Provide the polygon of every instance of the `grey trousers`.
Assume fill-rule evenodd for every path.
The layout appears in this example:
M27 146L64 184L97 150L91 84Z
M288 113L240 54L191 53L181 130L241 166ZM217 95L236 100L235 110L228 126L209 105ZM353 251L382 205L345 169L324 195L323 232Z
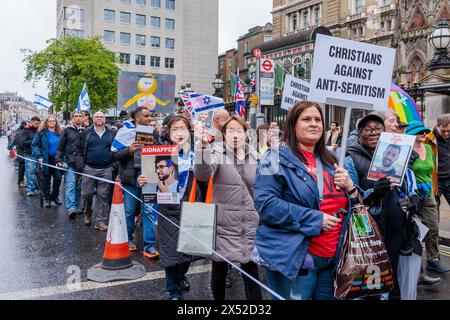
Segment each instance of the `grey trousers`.
M426 248L427 258L428 262L435 262L439 260L439 216L437 204L434 196L430 196L427 200L424 201L421 209L417 215L421 221L429 230L424 240Z
M111 184L83 176L82 181L82 203L85 215L92 217L94 222L96 225L103 221L106 225L110 208L109 195ZM96 169L86 166L83 172L85 174L109 180L112 180L112 168L100 169ZM94 213L92 209L93 198L96 194L96 207Z

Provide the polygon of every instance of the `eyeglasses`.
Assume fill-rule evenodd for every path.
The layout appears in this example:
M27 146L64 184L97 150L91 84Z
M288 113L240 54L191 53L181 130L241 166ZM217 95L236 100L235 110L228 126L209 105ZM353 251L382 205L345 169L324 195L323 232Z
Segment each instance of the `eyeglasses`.
M226 135L235 135L233 134L241 135L245 134L245 130L243 129L239 129L235 130L230 128L231 129L226 129Z
M383 127L369 128L366 127L361 130L362 135L367 136L373 134L371 133L380 134L384 131L384 129Z
M190 131L186 128L184 127L180 127L178 128L172 128L170 131L173 133L185 133Z
M167 165L159 165L155 167L155 171L162 170L165 168L169 168L168 167Z

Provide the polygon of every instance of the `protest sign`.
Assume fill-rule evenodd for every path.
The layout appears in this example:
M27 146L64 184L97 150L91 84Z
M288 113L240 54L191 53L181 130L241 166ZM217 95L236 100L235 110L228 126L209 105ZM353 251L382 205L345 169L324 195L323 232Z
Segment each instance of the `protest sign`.
M308 95L310 90L309 83L303 80L297 78L290 75L286 75L284 84L283 95L282 99L281 108L289 111L296 103L308 99Z
M135 141L140 147L154 145L156 141L155 142L154 133L153 135L154 128L151 126L136 125L136 136ZM141 150L137 150L134 154L134 167L137 168L141 168Z
M352 102L339 104L343 107L351 107L365 109L387 110L395 56L395 49L333 37L317 34L314 61L311 80L309 100L321 103L329 103L334 100Z
M165 146L162 145L158 146L147 146L142 148L141 152L142 170L142 174L147 177L147 183L143 186L142 190L145 203L172 204L179 204L180 202L178 192L178 161L174 161L178 156L178 147L174 145L169 145Z
M375 181L386 177L390 177L396 185L401 185L407 168L415 140L415 136L383 132L378 143L368 174L368 179Z

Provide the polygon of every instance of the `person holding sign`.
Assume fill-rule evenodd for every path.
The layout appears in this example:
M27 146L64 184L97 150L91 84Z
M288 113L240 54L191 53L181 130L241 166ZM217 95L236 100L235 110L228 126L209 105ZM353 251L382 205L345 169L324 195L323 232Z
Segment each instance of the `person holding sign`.
M253 202L253 184L255 180L258 153L246 142L248 127L243 119L234 115L222 126L222 133L224 137L224 142L215 142L212 148L209 143L207 128L200 126L195 127L196 142L194 174L199 181L209 181L211 175L214 175L213 202L218 205L216 251L228 260L240 263L242 269L256 279L259 278L257 265L251 261L251 254L253 249L256 230L259 223L259 217ZM215 300L225 300L225 288L228 264L214 252L212 260L211 288ZM243 275L247 300L262 300L262 294L259 286Z
M263 266L270 288L286 299L334 300L333 281L348 224L351 197L357 201L358 191L346 170L337 166L337 161L327 148L325 144L324 117L320 105L314 102L302 101L294 105L287 116L284 135L279 147L279 158L275 149L269 150L259 164L255 186L255 206L260 214L261 224L257 231L253 259Z
M181 204L158 204L158 212L166 218L160 218L158 224L159 246L161 255L159 262L160 266L165 268L166 282L166 288L169 293L171 300L179 300L182 295L182 290L189 290L189 283L186 277L190 264L194 260L193 256L184 254L177 251L177 245L179 234L179 230L176 226L180 225ZM157 160L156 163L158 176L159 180L167 181L171 180L172 184L169 183L162 187L163 182L157 186L163 192L175 190L174 192L179 191L180 203L188 201L190 191L193 185L193 154L191 144L191 138L190 134L191 126L188 120L183 117L177 116L170 119L168 123L168 133L170 145L177 145L179 150L178 163L179 171L178 175L179 181L170 178L173 173L170 168L174 165L171 160ZM138 182L141 187L149 181L145 175L139 175ZM196 196L201 194L197 186ZM200 200L198 196L196 200Z
M414 223L409 217L413 216L417 209L417 198L411 187L411 181L408 179L403 179L403 183L399 186L394 183L389 176L375 181L367 179L373 157L382 133L385 131L384 120L376 114L370 114L358 122L358 141L347 148L347 156L345 159L345 167L349 172L353 182L361 188L364 192L364 203L371 208L371 213L378 225L384 237L385 243L393 269L395 281L395 285L394 294L389 295L391 299L399 291L398 280L398 268L400 255L409 255L413 252L420 256L420 250L410 238L407 232L415 227L410 224Z
M135 153L140 152L140 143L136 142L137 137L141 137L137 133L136 126L149 127L152 119L150 111L145 107L137 107L132 113L132 120L123 122L124 127L119 130L112 147L112 154L113 160L120 162L119 176L125 189L132 193L135 197L142 198L142 190L138 184L137 179L141 172L141 169L136 167L135 158ZM150 207L142 204L141 209L144 244L144 256L150 259L158 258L160 254L156 249L155 228L156 224L155 217ZM135 222L135 213L137 204L137 200L127 192L124 192L124 203L130 251L138 251L134 240Z

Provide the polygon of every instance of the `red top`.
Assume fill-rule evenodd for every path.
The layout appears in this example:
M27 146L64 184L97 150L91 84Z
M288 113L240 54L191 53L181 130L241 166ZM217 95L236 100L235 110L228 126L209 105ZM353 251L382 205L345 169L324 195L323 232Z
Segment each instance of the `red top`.
M334 178L324 169L324 180L323 201L319 209L323 213L331 215L337 213L340 208L347 210L348 200L344 190L336 190L336 187L334 183ZM322 231L321 235L311 239L309 250L310 253L323 258L331 258L335 257L339 240L340 233L342 229L342 222L328 231ZM313 153L302 150L303 155L305 156L309 164L306 167L309 173L317 180L316 173L316 161ZM345 217L341 216L338 218L342 219Z

